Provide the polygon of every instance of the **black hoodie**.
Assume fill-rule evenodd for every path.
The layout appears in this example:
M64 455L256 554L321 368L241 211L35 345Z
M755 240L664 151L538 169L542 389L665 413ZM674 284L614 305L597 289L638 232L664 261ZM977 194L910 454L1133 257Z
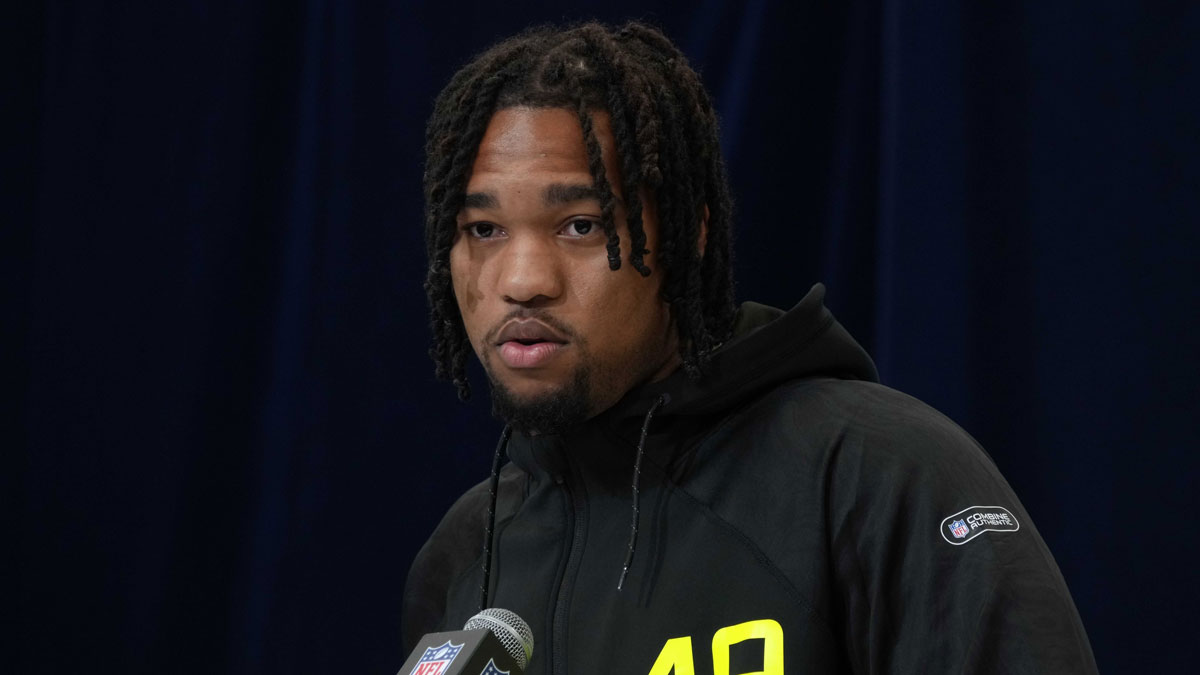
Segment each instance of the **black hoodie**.
M609 410L563 435L512 436L500 482L488 604L514 611L530 623L536 641L527 674L731 675L735 673L1095 673L1087 637L1058 568L1023 508L991 460L972 438L945 417L915 399L880 385L870 358L823 306L823 287L817 286L789 313L751 303L741 306L732 340L715 355L702 382L692 382L682 372L632 391ZM458 628L479 609L488 485L474 487L452 507L413 563L405 596L404 641L409 648L422 633ZM618 591L630 540L633 469L642 426L648 421L641 470L637 546L628 574Z

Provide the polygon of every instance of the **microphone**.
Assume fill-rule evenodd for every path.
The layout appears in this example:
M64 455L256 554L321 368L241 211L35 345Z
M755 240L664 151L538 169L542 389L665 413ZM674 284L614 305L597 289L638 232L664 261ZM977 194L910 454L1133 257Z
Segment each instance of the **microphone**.
M513 612L498 608L487 608L469 619L462 630L427 634L420 639L397 675L523 675L533 649L533 636L528 624Z

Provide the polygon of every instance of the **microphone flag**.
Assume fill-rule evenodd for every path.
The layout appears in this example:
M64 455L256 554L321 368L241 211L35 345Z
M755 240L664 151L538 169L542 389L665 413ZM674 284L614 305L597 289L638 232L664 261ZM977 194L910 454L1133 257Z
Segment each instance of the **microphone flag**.
M508 653L502 644L490 630L476 629L426 634L419 641L397 675L523 675L523 671Z

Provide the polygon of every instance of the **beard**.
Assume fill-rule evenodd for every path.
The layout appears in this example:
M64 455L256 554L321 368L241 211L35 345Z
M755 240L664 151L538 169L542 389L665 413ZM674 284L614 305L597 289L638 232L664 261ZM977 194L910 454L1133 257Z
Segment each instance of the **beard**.
M491 387L492 413L494 417L507 423L516 431L527 434L557 434L588 419L591 407L590 395L591 371L587 366L580 366L565 385L559 389L536 396L524 398L517 396L501 382L489 376Z

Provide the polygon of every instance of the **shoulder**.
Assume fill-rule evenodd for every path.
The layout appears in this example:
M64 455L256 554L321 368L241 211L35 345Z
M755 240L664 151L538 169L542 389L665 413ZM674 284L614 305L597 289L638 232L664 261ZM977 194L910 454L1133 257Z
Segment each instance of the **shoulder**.
M405 590L402 617L403 640L406 647L424 634L439 629L445 611L446 593L454 582L479 564L490 499L490 479L486 479L467 491L452 505L416 556L409 572ZM497 521L515 509L514 502L520 498L525 474L510 463L501 468Z
M717 507L728 518L742 522L765 509L824 533L833 545L848 544L863 554L866 548L887 547L912 536L933 545L942 540L940 524L946 518L974 506L1001 506L1023 525L1029 520L1013 491L983 447L953 421L919 400L884 386L868 382L815 378L786 382L725 419L699 447L688 485L702 500Z
M787 382L761 397L729 421L733 430L789 452L803 451L825 462L834 473L879 474L891 476L898 472L922 471L963 477L963 472L998 475L994 463L974 438L942 413L913 397L880 384L862 381L815 378Z
M739 408L716 425L699 448L705 462L735 461L742 466L762 464L772 472L792 475L818 473L834 478L885 476L916 471L963 477L963 473L999 476L994 464L975 439L951 420L923 402L888 387L870 382L824 378L812 378L787 381ZM732 447L736 459L728 456Z
M1027 520L1012 491L982 447L954 422L915 398L875 383L819 378L787 381L722 419L696 447L679 474L682 489L756 541L769 541L784 529L836 548L847 544L858 554L868 547L887 547L905 537L919 537L931 544L941 540L939 524L944 518L974 505L999 505L1013 512L1023 524Z
M967 432L928 405L882 385L858 381L813 378L786 382L727 416L700 445L688 486L725 520L735 525L802 591L829 575L829 585L817 584L812 595L832 594L825 603L830 621L844 637L855 669L867 671L872 663L891 664L890 672L994 672L1000 662L1007 672L1095 672L1088 642L1060 572L1029 516L989 456Z

